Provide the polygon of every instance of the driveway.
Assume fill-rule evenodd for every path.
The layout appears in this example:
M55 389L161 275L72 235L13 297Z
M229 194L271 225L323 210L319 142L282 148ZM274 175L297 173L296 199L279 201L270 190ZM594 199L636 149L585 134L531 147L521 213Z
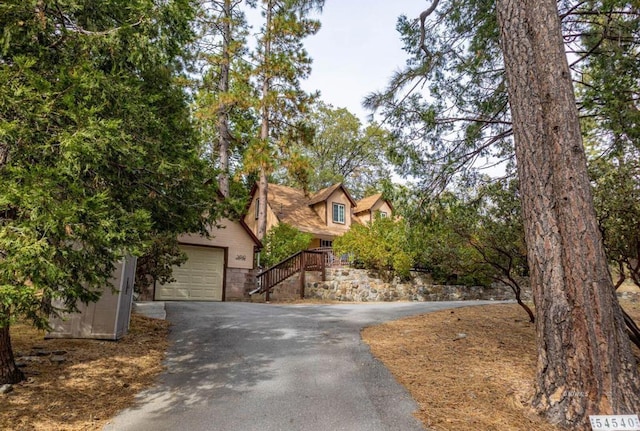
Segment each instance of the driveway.
M167 319L173 323L170 337L172 344L166 358L166 369L155 386L139 395L137 406L121 412L104 430L113 431L211 430L222 431L337 431L397 431L425 430L411 414L417 407L405 389L399 385L383 365L372 357L367 346L361 341L359 332L363 327L403 317L444 309L486 303L481 301L462 302L346 304L332 305L280 305L241 303L183 302L167 303Z

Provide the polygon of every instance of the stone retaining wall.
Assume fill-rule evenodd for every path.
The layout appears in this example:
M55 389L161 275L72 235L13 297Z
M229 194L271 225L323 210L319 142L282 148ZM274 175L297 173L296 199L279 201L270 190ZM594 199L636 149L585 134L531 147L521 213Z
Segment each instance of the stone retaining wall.
M321 281L320 272L307 272L305 278L305 298L335 301L361 302L404 301L445 301L468 300L511 300L516 299L514 293L508 286L496 284L490 287L474 286L470 287L464 286L436 285L431 284L429 277L420 273L412 273L410 280L405 282L396 277L391 280L386 281L379 275L366 270L347 268L329 268L326 274L326 281ZM299 275L290 278L273 289L271 295L272 300L292 300L300 298L299 285ZM527 288L522 294L523 299L531 299Z

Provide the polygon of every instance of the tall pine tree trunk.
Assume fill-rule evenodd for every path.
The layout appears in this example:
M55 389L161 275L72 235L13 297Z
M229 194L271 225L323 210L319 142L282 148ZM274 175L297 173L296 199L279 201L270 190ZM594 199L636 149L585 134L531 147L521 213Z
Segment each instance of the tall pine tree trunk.
M10 383L10 384L17 383L23 380L24 376L20 369L16 365L11 344L9 324L0 328L0 385ZM5 310L0 309L0 312L7 314ZM3 320L10 321L6 315L6 319L0 319Z
M269 73L270 73L269 67L271 51L271 41L272 21L273 5L270 1L266 3L265 24L266 32L264 42L264 72L262 84L261 128L260 136L262 151L264 151L263 157L268 157L270 128L269 95L271 88ZM267 216L268 180L267 165L273 162L268 160L262 160L259 175L259 192L257 234L258 239L261 240L266 236Z
M217 119L220 170L219 181L219 186L221 194L227 198L229 195L229 151L230 143L232 138L229 129L229 107L227 102L223 102L218 108ZM231 0L224 0L222 5L223 11L222 34L223 41L222 52L222 61L220 65L220 73L218 85L218 89L220 93L225 94L229 92L229 80L231 56L230 51L233 41L231 29L232 11Z
M640 412L640 385L636 365L625 329L622 312L615 295L594 210L573 89L562 38L560 24L555 0L497 0L497 7L513 123L530 270L536 313L538 364L534 407L551 421L573 429L589 430L588 414L634 414Z

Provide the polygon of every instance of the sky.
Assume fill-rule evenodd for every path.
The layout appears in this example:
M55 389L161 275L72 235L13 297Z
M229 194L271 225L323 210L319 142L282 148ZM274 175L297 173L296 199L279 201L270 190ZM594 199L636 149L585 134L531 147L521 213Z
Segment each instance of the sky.
M407 56L403 50L399 35L395 29L398 17L402 14L417 18L421 12L430 5L424 0L326 0L322 13L318 17L322 25L318 33L305 39L305 46L313 61L312 72L308 80L303 83L303 88L308 91L320 90L323 101L337 108L346 108L357 116L364 122L369 112L362 107L361 102L367 94L385 88L394 71L401 69L405 63Z

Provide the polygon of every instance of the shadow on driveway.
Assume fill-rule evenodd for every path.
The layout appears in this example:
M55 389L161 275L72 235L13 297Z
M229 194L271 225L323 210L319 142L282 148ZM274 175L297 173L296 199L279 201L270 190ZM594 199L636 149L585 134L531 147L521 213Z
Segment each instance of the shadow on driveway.
M422 426L411 414L417 407L404 388L398 384L385 367L371 356L368 347L360 340L360 330L366 326L403 317L449 308L487 303L474 300L470 302L343 304L335 305L278 305L241 303L181 302L167 303L167 319L172 322L170 340L172 344L165 359L166 369L155 386L139 395L136 406L122 412L104 429L109 431L214 430L244 431L295 430L313 431L318 430L423 430Z

